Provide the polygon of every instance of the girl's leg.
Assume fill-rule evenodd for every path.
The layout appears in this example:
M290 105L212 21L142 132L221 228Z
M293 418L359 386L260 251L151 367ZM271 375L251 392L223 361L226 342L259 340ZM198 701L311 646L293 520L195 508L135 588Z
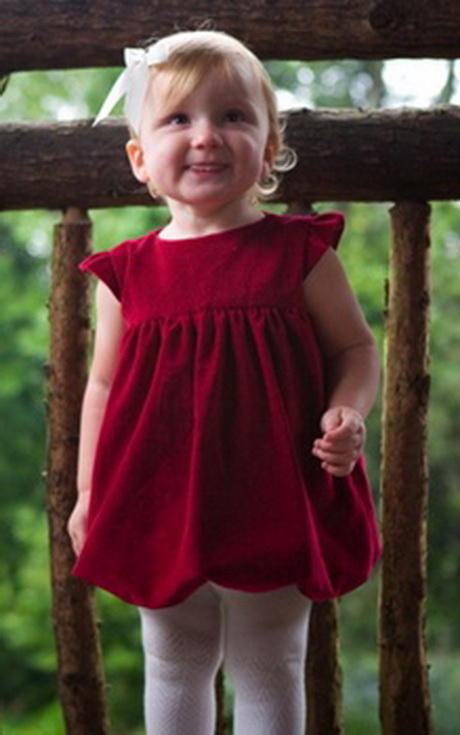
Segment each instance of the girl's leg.
M293 585L272 592L252 594L217 588L225 603L226 622L225 662L227 670L232 679L235 692L235 735L304 735L306 724L305 666L309 617L311 608L311 601L304 597Z
M222 658L221 612L219 599L210 586L205 585L184 602L175 606L158 610L141 609L142 639L145 656L145 714L147 735L213 735L215 724L215 709L214 680Z

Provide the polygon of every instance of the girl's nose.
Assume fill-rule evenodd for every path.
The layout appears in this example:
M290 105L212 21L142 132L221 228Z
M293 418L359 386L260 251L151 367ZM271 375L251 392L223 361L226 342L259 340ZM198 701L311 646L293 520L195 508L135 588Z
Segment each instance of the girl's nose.
M221 141L221 137L218 128L212 120L206 119L202 119L196 123L193 136L193 145L198 148L207 147L215 147L219 145Z

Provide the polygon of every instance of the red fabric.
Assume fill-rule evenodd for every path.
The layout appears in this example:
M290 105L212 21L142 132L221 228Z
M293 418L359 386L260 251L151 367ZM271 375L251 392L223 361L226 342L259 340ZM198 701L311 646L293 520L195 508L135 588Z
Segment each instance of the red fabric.
M108 285L120 300L127 329L99 440L92 487L88 538L73 573L137 605L155 608L178 603L207 580L245 591L264 591L295 582L304 594L315 600L339 596L366 581L379 555L379 544L370 490L362 461L349 477L338 479L324 472L310 451L324 407L322 362L302 296L302 281L329 246L335 247L343 228L343 216L333 213L321 216L283 216L268 214L259 222L224 233L186 240L161 240L161 231L124 243L109 252L93 255L82 264L82 269L94 273Z

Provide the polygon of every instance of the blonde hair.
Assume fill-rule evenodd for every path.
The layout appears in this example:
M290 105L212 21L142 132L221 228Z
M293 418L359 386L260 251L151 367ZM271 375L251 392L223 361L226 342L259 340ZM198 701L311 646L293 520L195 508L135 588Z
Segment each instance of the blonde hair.
M167 71L171 78L167 102L172 108L195 90L211 70L221 72L225 78L232 80L238 75L243 78L249 71L259 86L266 106L268 121L267 149L271 151L272 169L266 179L256 184L256 194L264 199L275 193L279 182L277 174L289 170L295 166L297 159L296 153L285 145L283 137L284 128L279 119L275 94L268 74L260 61L243 43L223 32L204 30L175 33L162 39L161 43L166 45L168 51L166 60L150 66L150 83L159 72Z

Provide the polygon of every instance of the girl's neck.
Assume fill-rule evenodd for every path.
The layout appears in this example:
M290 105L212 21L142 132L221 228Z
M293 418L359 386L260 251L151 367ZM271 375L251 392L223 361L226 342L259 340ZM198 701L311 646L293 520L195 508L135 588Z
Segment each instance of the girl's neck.
M167 202L172 216L171 220L161 233L163 239L184 239L202 236L237 228L245 225L254 223L263 218L264 214L248 202L243 207L240 201L237 206L226 206L220 210L209 212L196 211L196 208L188 207L182 203Z

